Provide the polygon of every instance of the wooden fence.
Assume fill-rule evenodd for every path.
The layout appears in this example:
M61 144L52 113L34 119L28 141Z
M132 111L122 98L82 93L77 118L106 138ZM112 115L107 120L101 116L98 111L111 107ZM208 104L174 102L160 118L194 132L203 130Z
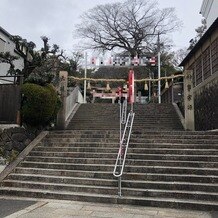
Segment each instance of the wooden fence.
M16 84L15 79L11 81L11 83L4 84L0 84L0 123L9 124L14 124L19 122L20 118L21 97L20 86L20 84ZM4 79L0 78L1 79L4 81L8 80L8 78L7 78L3 80ZM9 79L13 79L11 78L9 78ZM18 81L17 78L16 81Z

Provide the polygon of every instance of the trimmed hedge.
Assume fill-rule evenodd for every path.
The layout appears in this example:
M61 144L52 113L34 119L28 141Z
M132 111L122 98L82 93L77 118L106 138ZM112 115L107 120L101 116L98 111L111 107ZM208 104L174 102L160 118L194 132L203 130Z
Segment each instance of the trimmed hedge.
M41 126L43 127L48 125L55 119L57 114L60 107L60 101L56 91L53 86L49 84L45 86L41 86L36 84L29 83L25 83L22 87L21 89L22 95L22 110L21 108L22 121L26 124L34 127Z

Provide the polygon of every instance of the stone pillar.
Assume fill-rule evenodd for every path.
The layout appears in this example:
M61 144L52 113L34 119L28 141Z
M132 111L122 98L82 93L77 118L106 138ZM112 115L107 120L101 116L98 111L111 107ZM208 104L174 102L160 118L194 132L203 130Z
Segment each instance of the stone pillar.
M192 70L185 70L184 75L184 102L185 120L185 129L188 130L195 130L194 112L194 101L193 88L193 84L192 80L193 74Z
M62 106L58 113L57 118L57 129L65 129L66 110L66 106L67 92L68 76L68 72L66 71L60 71L59 76L59 81L61 97Z

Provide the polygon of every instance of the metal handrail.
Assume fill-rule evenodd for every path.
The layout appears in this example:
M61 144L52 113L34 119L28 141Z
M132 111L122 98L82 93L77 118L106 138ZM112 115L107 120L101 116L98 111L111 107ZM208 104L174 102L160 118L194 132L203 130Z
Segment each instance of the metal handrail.
M127 99L124 100L123 104L121 103L121 99L119 99L120 113L120 143L122 139L122 132L123 124L124 126L126 122L127 106Z
M125 99L122 106L121 121L120 120L121 124L125 124L127 119L127 99Z
M115 164L114 171L113 170L113 175L116 177L118 177L122 175L125 163L125 161L127 153L126 150L127 152L128 147L131 134L132 127L134 119L134 117L135 113L130 112L128 115L127 120L124 131L120 145L119 151L117 157ZM125 154L123 160L121 171L119 174L116 174L119 158L122 156L122 150L124 143L125 139L124 139L126 132L127 127L129 122L131 122L130 125L130 129L128 134L127 143L125 145ZM129 121L130 117L131 115L132 117L131 121Z
M118 195L121 196L121 176L122 176L125 164L128 147L132 129L135 113L132 112L134 111L130 111L130 112L128 115L126 123L122 137L121 141L120 142L120 146L115 164L114 171L113 170L113 175L119 179L118 182ZM127 134L127 139L125 139L126 134L127 130L127 128L129 128L128 135ZM119 171L119 173L116 172ZM122 157L123 155L123 159Z

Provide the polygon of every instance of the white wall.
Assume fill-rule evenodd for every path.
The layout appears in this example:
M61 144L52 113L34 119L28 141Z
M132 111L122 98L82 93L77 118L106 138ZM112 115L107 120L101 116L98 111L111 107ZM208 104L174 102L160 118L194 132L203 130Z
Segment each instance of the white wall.
M215 21L218 16L218 0L203 0L200 12L205 19L206 19L207 23L207 28L209 28L214 21Z

